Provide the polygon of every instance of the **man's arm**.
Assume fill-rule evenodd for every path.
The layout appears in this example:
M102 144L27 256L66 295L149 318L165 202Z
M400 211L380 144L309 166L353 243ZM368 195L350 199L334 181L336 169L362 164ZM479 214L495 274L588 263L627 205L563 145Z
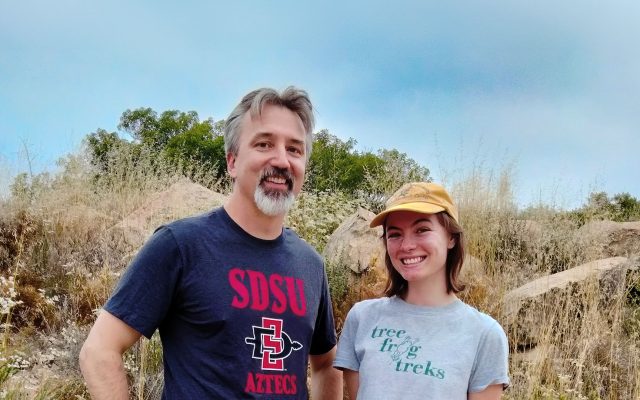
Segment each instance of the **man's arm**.
M123 353L129 348L140 338L141 334L119 319L106 311L102 309L80 352L80 367L87 384L88 389L93 399L121 399L125 400L129 398L128 384L122 358Z
M343 393L342 372L334 368L332 364L336 353L336 345L329 351L320 355L310 355L311 375L311 396L313 400L341 400Z
M495 384L489 386L481 392L471 393L468 394L468 400L497 400L501 398L503 391L503 384Z

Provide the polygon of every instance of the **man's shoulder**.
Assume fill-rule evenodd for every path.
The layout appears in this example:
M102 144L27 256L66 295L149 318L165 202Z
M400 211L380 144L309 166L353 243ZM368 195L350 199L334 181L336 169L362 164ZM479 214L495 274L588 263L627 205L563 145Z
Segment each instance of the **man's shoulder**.
M284 232L285 240L291 245L299 246L303 250L309 251L318 254L317 250L310 244L304 239L297 234L293 229L285 227Z
M220 208L216 208L205 212L178 219L165 224L162 226L172 231L191 231L204 228L211 225L211 222L219 218Z

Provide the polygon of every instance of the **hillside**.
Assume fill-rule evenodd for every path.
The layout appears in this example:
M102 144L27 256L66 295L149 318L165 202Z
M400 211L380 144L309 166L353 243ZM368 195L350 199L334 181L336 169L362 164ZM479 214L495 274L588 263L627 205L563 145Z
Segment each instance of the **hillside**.
M505 327L511 346L510 373L513 382L504 399L629 399L640 397L640 222L585 221L560 212L522 213L502 201L504 193L489 184L479 186L463 181L454 185L453 196L460 199L461 217L468 239L469 256L463 271L468 287L461 297L498 320ZM4 325L0 364L0 390L3 398L89 398L77 365L77 354L92 321L141 243L162 223L221 205L225 201L224 186L207 188L168 171L139 171L132 169L112 180L99 179L81 160L70 160L64 173L3 203L0 209L0 301ZM378 248L379 233L366 227L372 215L364 200L338 192L303 193L286 222L325 255L338 329L353 302L379 295L384 275ZM156 336L151 341L143 340L127 353L125 365L132 384L132 398L156 398L162 383L161 344Z

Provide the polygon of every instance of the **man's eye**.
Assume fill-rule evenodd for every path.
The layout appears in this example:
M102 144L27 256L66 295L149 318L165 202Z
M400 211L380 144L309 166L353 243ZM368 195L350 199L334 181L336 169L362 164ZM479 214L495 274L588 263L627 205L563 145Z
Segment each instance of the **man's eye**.
M257 142L255 146L259 148L266 148L270 147L270 144L267 142Z
M303 154L302 150L300 148L296 147L289 147L288 151L295 154L299 154L299 155Z

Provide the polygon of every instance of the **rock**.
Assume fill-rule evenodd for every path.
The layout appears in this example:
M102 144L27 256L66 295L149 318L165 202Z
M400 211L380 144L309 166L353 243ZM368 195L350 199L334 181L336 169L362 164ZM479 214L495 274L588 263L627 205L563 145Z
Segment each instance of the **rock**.
M628 257L635 254L640 254L640 221L630 222L596 221L591 221L576 231L576 239L585 248L587 259L597 259L609 257L620 256Z
M543 334L542 329L549 328L549 321L553 322L553 318L558 317L553 313L557 310L571 310L574 319L582 313L588 301L597 300L600 304L610 302L623 292L627 270L638 268L638 259L630 260L624 257L614 257L590 262L555 274L536 279L509 292L505 296L503 301L504 319L507 331L513 333L510 338L517 346L526 347L536 346L537 340ZM581 290L589 288L589 283L597 283L597 287L593 290Z
M130 245L134 248L141 246L157 227L165 223L212 209L223 204L226 199L224 195L212 191L185 178L170 186L167 190L152 195L147 203L130 214L112 228L114 235L120 235Z
M540 364L548 360L554 360L557 352L556 347L552 344L545 343L537 346L533 348L511 354L511 358L514 364L524 363L535 364Z
M382 231L382 227L370 228L369 225L374 216L373 213L363 208L359 208L355 213L350 216L331 234L325 247L323 253L326 260L334 265L348 266L354 273L359 274L370 268L376 268L385 269L384 262L384 254L383 245L381 241Z

